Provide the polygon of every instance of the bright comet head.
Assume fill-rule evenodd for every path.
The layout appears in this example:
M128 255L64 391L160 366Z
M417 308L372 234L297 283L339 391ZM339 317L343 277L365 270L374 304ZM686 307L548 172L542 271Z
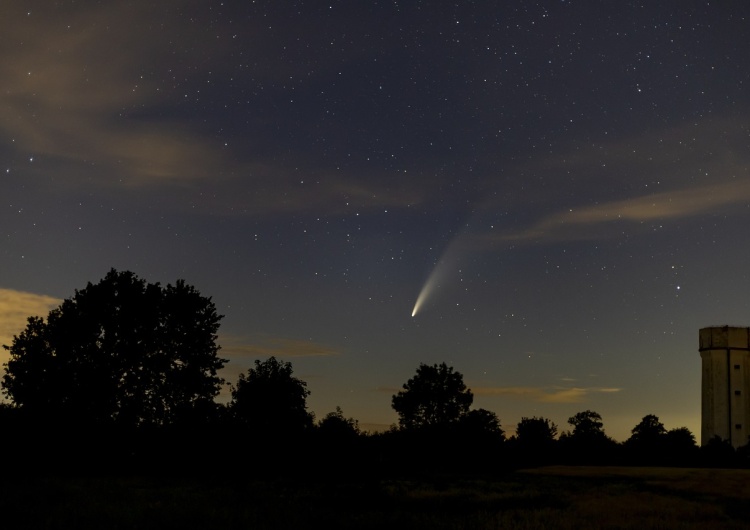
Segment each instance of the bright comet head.
M457 269L457 264L460 257L465 250L465 245L461 245L461 237L459 233L450 243L440 259L427 278L416 300L412 313L412 318L421 310L423 306L439 287L443 279L447 277L452 270Z
M435 283L435 274L433 270L433 274L430 276L420 292L415 303L411 316L414 317L418 313L425 301L428 297L432 291Z

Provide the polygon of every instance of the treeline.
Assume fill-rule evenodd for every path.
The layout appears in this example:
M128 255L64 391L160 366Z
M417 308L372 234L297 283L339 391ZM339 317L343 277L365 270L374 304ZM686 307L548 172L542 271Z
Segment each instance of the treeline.
M569 418L570 429L563 432L548 418L523 418L508 436L495 412L472 408L473 396L460 373L445 364L419 366L416 373L391 400L400 422L385 433L366 433L339 408L318 419L307 409L308 385L293 375L292 364L275 359L259 360L232 386L229 404L214 401L223 382L217 374L226 361L218 357L217 332L221 318L211 300L180 280L174 285L149 284L129 272L112 271L97 284L89 284L43 318L30 316L27 327L7 347L11 358L5 365L1 388L9 403L0 405L0 434L4 443L1 473L208 474L240 479L299 473L315 477L464 473L492 473L521 467L554 464L709 466L745 466L748 452L716 439L700 449L688 428L667 430L655 415L646 415L625 442L619 444L605 434L601 415L588 409Z
M568 419L570 429L559 433L557 424L544 417L525 417L514 427L515 433L507 435L495 413L482 409L471 409L471 390L451 388L443 375L450 374L458 387L463 387L462 375L446 365L420 366L418 372L393 399L393 407L399 415L399 423L385 432L363 432L355 419L347 417L339 407L316 420L305 404L309 393L304 382L293 376L292 365L273 358L257 362L236 384L229 404L206 402L187 408L168 423L131 425L114 422L84 422L78 414L46 415L9 404L0 405L0 428L6 448L0 472L108 474L201 474L259 478L300 473L321 478L458 474L491 474L519 468L554 464L585 465L638 465L694 467L717 466L722 467L747 466L747 449L735 451L729 444L717 440L699 449L692 433L685 427L667 430L655 415L647 415L632 430L630 438L620 444L606 435L600 414L587 409Z

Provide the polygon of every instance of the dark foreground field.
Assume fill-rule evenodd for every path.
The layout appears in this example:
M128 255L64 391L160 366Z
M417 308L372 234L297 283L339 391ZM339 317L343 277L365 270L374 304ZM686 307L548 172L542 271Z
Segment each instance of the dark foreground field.
M110 529L213 528L281 529L292 528L354 528L507 529L666 528L707 529L750 528L750 470L584 467L549 467L506 474L492 479L368 480L339 482L278 480L265 482L138 478L122 479L94 478L0 479L0 527L5 528L106 528Z

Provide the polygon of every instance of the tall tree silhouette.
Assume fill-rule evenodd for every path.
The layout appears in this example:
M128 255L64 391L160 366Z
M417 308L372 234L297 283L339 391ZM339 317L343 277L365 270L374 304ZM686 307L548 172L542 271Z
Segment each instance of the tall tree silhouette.
M452 423L457 421L468 412L473 400L473 395L463 382L463 375L444 363L431 365L420 364L414 377L408 380L403 386L403 390L392 397L392 406L399 416L399 423L402 428L415 428Z
M568 423L573 427L572 433L564 433L560 437L560 444L568 458L578 463L596 463L611 462L615 456L615 452L618 447L617 443L605 434L601 415L591 410L587 410L577 413L568 419Z
M648 413L631 431L631 436L625 441L624 446L627 451L629 457L633 460L641 464L664 463L664 453L666 442L666 429L657 416Z
M643 417L641 421L631 430L631 436L628 441L634 443L644 445L656 445L667 432L664 426L660 421L658 417L652 414L650 414Z
M113 269L98 284L89 284L48 314L47 319L30 316L27 326L6 348L10 354L3 378L3 392L16 405L28 413L52 417L60 415L91 425L108 425L131 426L169 424L184 410L213 399L223 381L216 373L226 361L218 357L217 332L221 318L212 301L181 280L165 287L144 281L131 272L119 272Z
M568 419L568 422L573 428L572 436L580 439L597 439L605 436L603 426L602 418L600 414L591 410L588 410L577 413Z
M230 407L236 419L242 424L265 437L278 438L302 433L313 427L313 415L307 411L306 399L310 393L305 382L293 376L293 371L291 363L277 360L274 356L264 361L256 360L254 368L248 370L247 375L241 373L237 384L232 391L232 400Z

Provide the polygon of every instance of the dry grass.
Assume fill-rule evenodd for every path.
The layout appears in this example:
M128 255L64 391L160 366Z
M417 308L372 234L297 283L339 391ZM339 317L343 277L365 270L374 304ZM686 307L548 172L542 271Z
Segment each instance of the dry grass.
M750 471L730 469L633 468L611 467L570 467L556 466L521 472L526 475L551 482L558 495L567 499L569 505L560 521L576 521L574 526L565 525L564 528L645 528L724 529L750 527ZM566 496L565 487L570 492Z
M366 480L343 483L290 480L266 482L240 481L229 483L218 481L92 478L0 480L0 511L4 528L224 528L353 528L372 529L395 528L466 529L665 529L735 529L750 528L750 470L631 468L550 467L513 473L490 479Z
M454 481L444 485L426 482L400 482L391 486L390 494L414 506L424 503L445 507L460 505L473 507L463 521L457 517L454 528L518 529L554 528L559 529L661 529L670 528L693 529L730 529L750 528L750 470L589 467L570 467L556 466L518 472L497 480Z

